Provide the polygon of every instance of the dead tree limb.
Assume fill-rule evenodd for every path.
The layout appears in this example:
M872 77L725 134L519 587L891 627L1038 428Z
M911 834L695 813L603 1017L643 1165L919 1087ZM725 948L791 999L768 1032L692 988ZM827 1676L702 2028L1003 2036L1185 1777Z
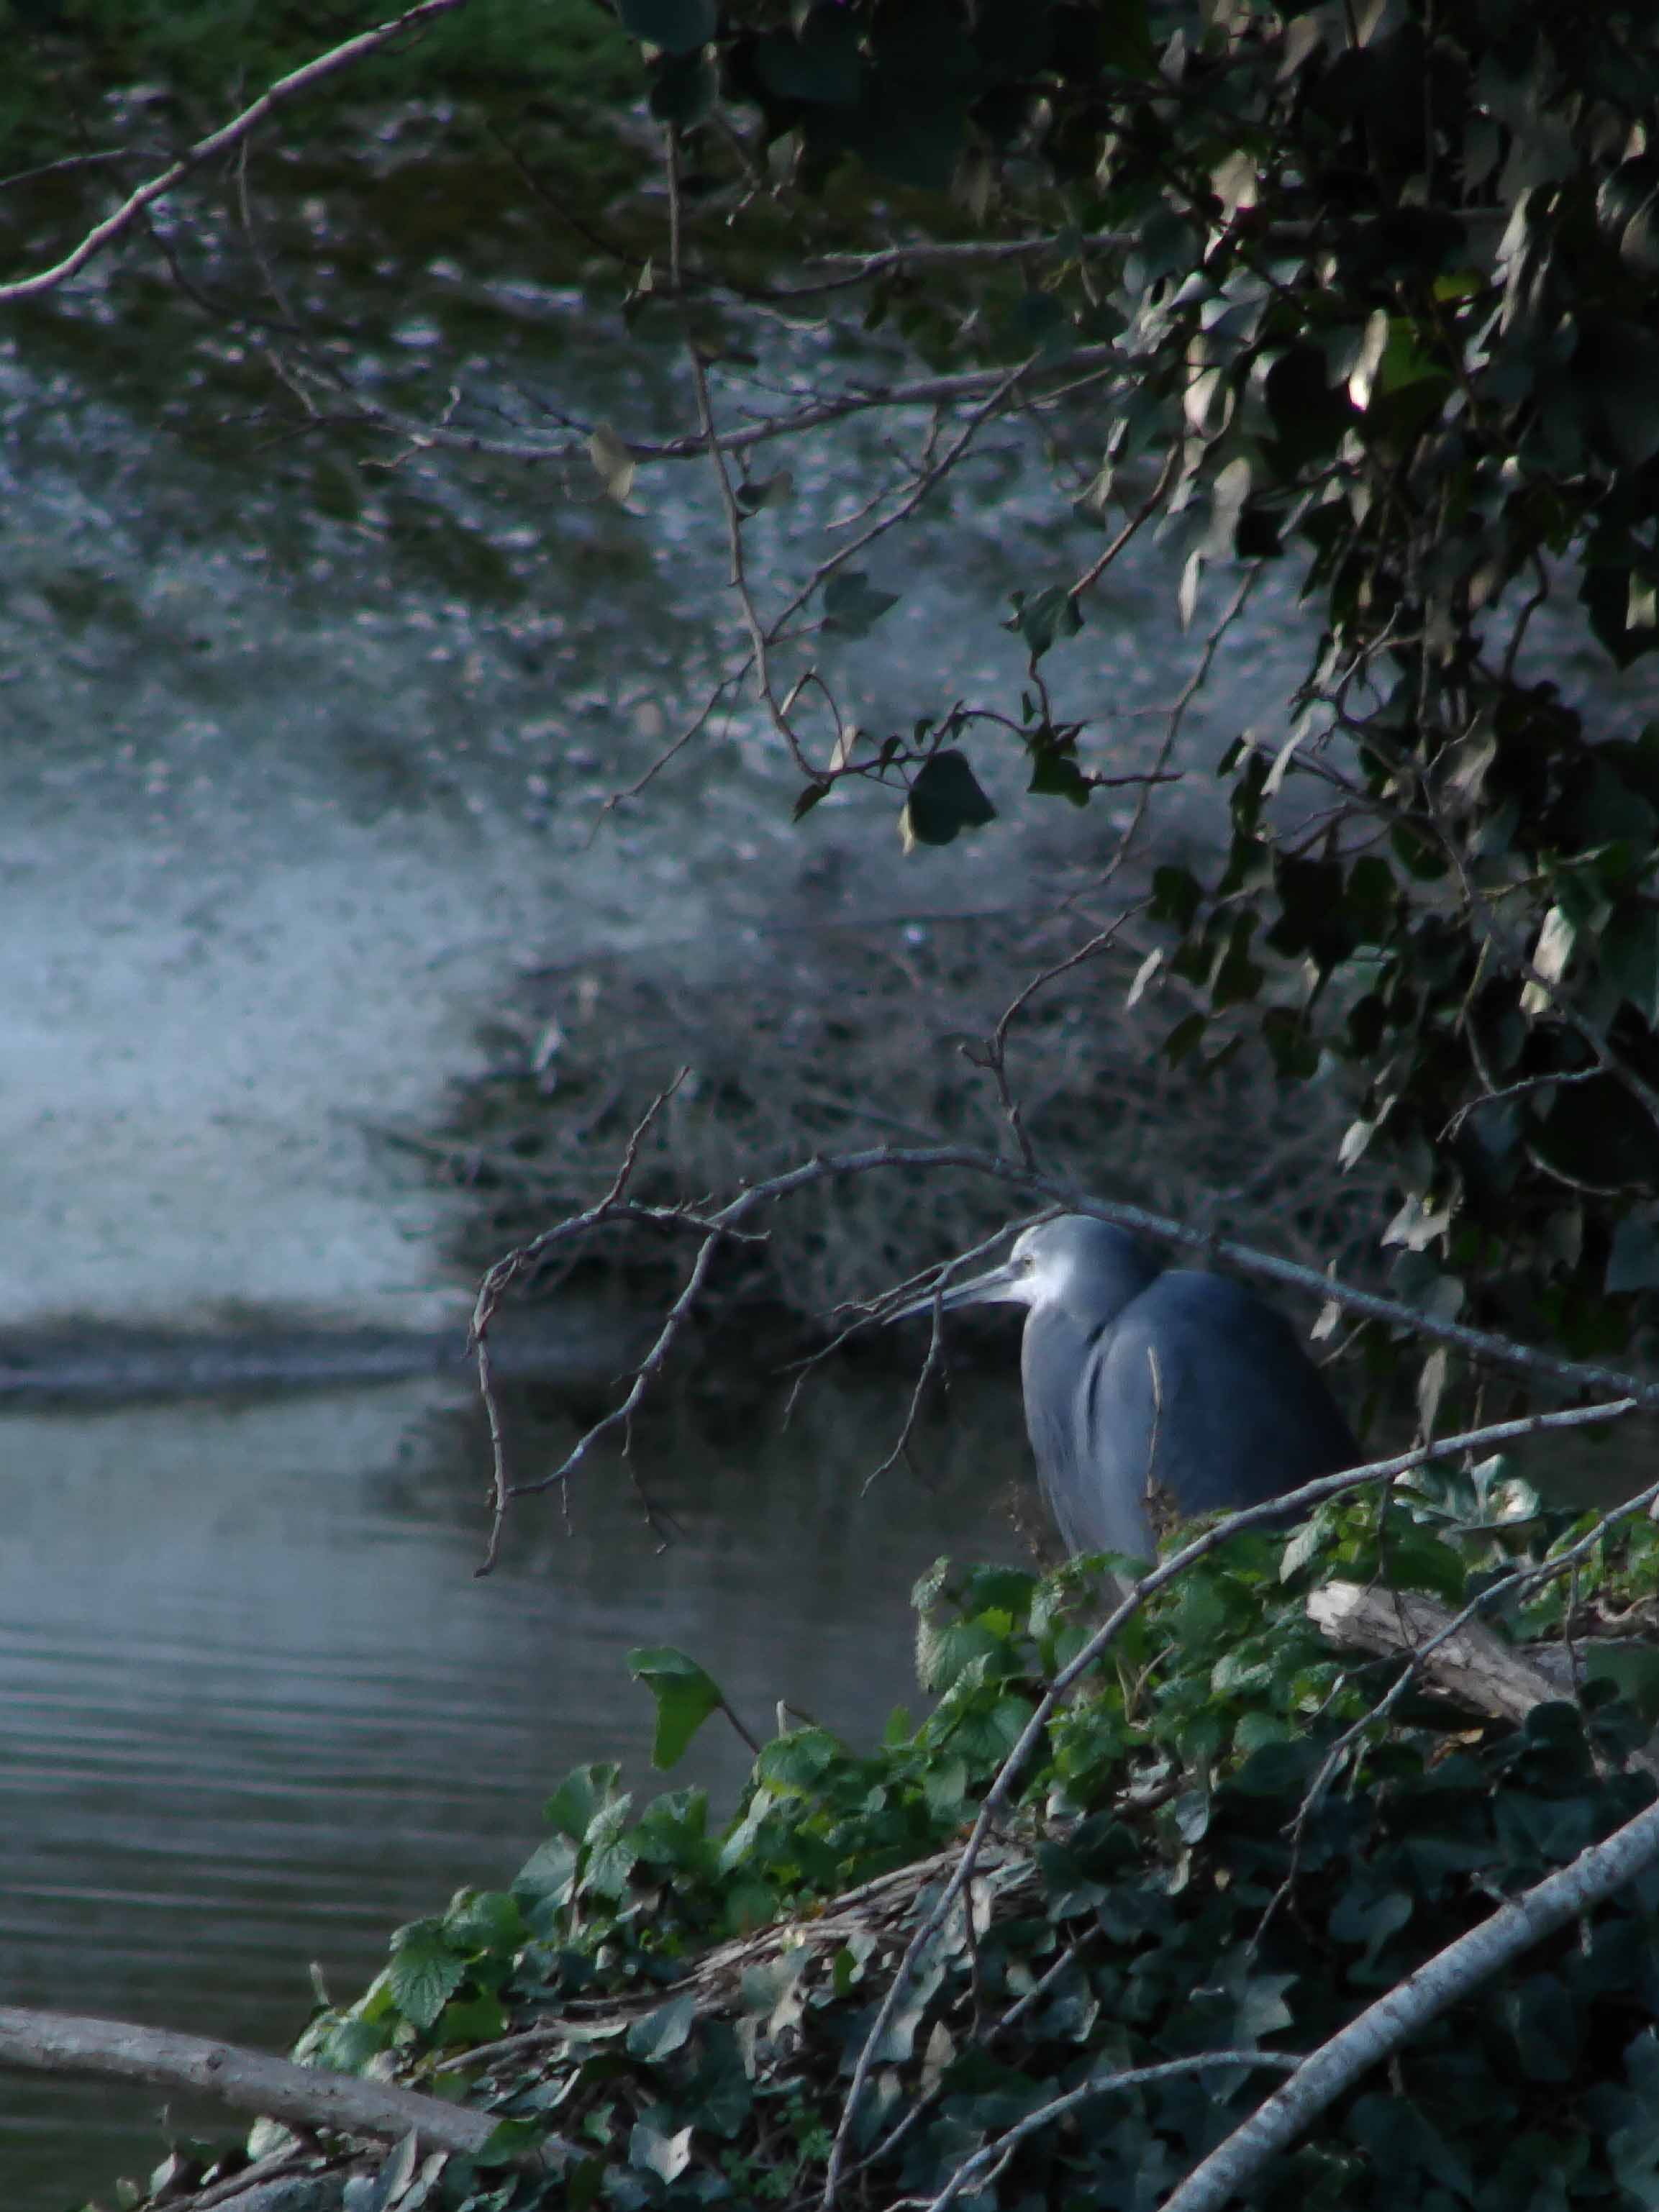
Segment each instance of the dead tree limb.
M476 2154L497 2125L494 2116L395 2086L299 2063L237 2045L125 2022L0 2006L0 2067L147 2084L167 2090L203 2094L245 2112L291 2125L397 2142L413 2133L428 2148Z

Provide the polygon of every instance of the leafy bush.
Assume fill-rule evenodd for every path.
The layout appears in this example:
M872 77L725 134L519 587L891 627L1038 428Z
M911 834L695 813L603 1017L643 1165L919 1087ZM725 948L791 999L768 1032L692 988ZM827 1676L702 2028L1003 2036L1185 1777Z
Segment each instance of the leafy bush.
M1201 1559L1147 1604L1057 1712L986 1845L967 1896L914 1960L851 2127L844 2203L937 2197L964 2166L1054 2099L1127 2069L1176 2066L1158 2080L1099 2090L970 2168L963 2203L1154 2203L1261 2099L1274 2056L1306 2053L1493 1908L1628 1819L1654 1795L1651 1777L1625 1764L1649 1723L1610 1683L1591 1681L1580 1702L1541 1705L1518 1727L1473 1718L1382 1662L1333 1651L1307 1620L1308 1591L1327 1578L1390 1575L1455 1605L1491 1589L1516 1632L1562 1621L1564 1575L1520 1583L1576 1547L1586 1588L1640 1617L1659 1590L1659 1534L1647 1520L1573 1522L1491 1468L1376 1503L1330 1504L1291 1538L1237 1537ZM635 1811L613 1766L579 1769L549 1800L550 1835L506 1893L459 1895L445 1915L399 1931L385 1972L349 2012L321 2015L301 2046L318 2062L466 2083L501 2116L499 2163L451 2159L435 2201L472 2212L561 2203L636 2208L808 2201L818 2192L854 2067L905 1944L1044 1686L1088 1640L1102 1590L1092 1565L1049 1577L941 1565L917 1589L921 1677L938 1701L918 1727L901 1712L868 1752L802 1726L765 1746L733 1816L713 1825L702 1792L679 1789ZM1652 2204L1659 2192L1658 1879L1649 1875L1443 2016L1262 2177L1255 2200L1267 2206ZM680 1654L636 1654L672 1747L720 1694ZM556 2179L507 2163L544 2137ZM1210 2051L1261 2053L1259 2063L1178 2067Z

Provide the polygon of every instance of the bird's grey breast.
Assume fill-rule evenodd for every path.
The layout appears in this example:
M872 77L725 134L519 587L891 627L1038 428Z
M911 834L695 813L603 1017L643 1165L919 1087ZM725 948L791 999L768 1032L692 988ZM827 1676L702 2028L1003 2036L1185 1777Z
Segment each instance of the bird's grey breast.
M1065 1540L1073 1552L1109 1550L1146 1559L1156 1553L1151 1505L1171 1507L1182 1516L1251 1505L1359 1461L1359 1449L1321 1376L1285 1318L1233 1279L1199 1271L1174 1269L1153 1275L1106 1320L1093 1325L1067 1302L1034 1308L1027 1322L1022 1358L1028 1426L1043 1490Z
M1199 1271L1171 1269L1132 1303L1102 1340L1085 1386L1093 1395L1090 1428L1113 1436L1146 1462L1138 1476L1143 1490L1150 1474L1183 1515L1246 1506L1273 1498L1317 1476L1358 1463L1360 1452L1325 1382L1285 1316L1234 1279Z
M1125 1422L1102 1407L1099 1388L1102 1347L1115 1324L1089 1329L1061 1305L1034 1309L1027 1319L1022 1348L1022 1375L1028 1431L1043 1494L1068 1550L1074 1553L1109 1551L1149 1559L1155 1550L1133 1450Z

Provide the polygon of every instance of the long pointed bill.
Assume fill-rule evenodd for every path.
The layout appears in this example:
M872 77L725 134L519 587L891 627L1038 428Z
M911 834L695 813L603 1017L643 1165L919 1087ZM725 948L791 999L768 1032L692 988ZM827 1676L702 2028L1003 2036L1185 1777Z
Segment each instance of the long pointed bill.
M979 1276L920 1294L884 1317L888 1324L939 1310L949 1311L975 1304L1001 1302L1028 1303L1030 1276L1011 1261Z

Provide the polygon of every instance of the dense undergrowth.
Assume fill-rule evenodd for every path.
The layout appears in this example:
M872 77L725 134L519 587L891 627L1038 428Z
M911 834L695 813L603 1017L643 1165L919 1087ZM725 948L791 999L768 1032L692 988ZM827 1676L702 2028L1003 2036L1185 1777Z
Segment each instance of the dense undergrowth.
M1545 1510L1496 1462L1393 1499L1328 1505L1295 1534L1234 1537L1158 1595L1058 1711L988 1840L966 1898L914 1962L849 2128L841 2203L995 2205L1152 2206L1274 2085L1273 2057L1305 2053L1492 1908L1626 1820L1654 1794L1650 1776L1624 1763L1649 1733L1659 1655L1643 1645L1659 1602L1659 1531L1642 1516L1606 1525ZM518 2212L817 2203L854 2066L903 1950L1044 1686L1083 1646L1100 1615L1101 1581L1075 1565L1053 1577L942 1565L917 1591L925 1719L896 1712L881 1743L857 1750L815 1725L793 1728L762 1748L738 1806L723 1822L694 1788L636 1807L611 1765L579 1769L548 1800L549 1836L505 1893L462 1892L446 1912L398 1931L386 1969L355 2005L318 2015L301 2048L315 2064L383 2073L490 2106L501 2123L484 2157L322 2157L292 2212L343 2203L346 2212ZM1650 1877L1553 1940L1432 2026L1259 2180L1261 2205L1555 2208L1659 2203L1659 1882ZM1476 1718L1384 1662L1333 1650L1305 1613L1316 1584L1382 1577L1457 1606L1489 1590L1492 1621L1517 1641L1569 1639L1577 1655L1578 1698L1537 1707L1520 1727ZM720 1698L694 1661L661 1650L633 1660L659 1702L658 1761L672 1761ZM1241 2050L1262 2055L1091 2094L1011 2140L1040 2107L1120 2071Z
M1005 918L933 916L925 927L877 921L785 928L747 948L725 947L713 973L706 954L589 957L526 979L483 1035L489 1072L455 1088L445 1123L432 1137L404 1135L443 1183L462 1185L472 1200L453 1233L453 1256L473 1272L600 1193L654 1098L681 1079L637 1144L632 1195L662 1206L781 1171L815 1152L865 1145L962 1143L995 1151L1008 1138L1006 1115L983 1059L1004 1011L1043 965L1065 957L1070 921L1035 908ZM1172 1068L1159 1050L1163 1018L1123 1002L1148 945L1131 933L1024 1006L1007 1040L1007 1065L1024 1129L1054 1176L1369 1284L1382 1273L1376 1238L1390 1188L1364 1159L1341 1172L1334 1159L1354 1100L1338 1079L1304 1089L1292 1116L1280 1087L1242 1067ZM875 1296L946 1249L965 1249L1006 1222L1006 1195L991 1182L917 1172L824 1182L773 1211L765 1241L727 1249L713 1282L713 1308L776 1306L799 1328L853 1298ZM625 1230L552 1250L532 1294L562 1286L575 1270L588 1291L617 1279L646 1306L678 1292L684 1241Z

